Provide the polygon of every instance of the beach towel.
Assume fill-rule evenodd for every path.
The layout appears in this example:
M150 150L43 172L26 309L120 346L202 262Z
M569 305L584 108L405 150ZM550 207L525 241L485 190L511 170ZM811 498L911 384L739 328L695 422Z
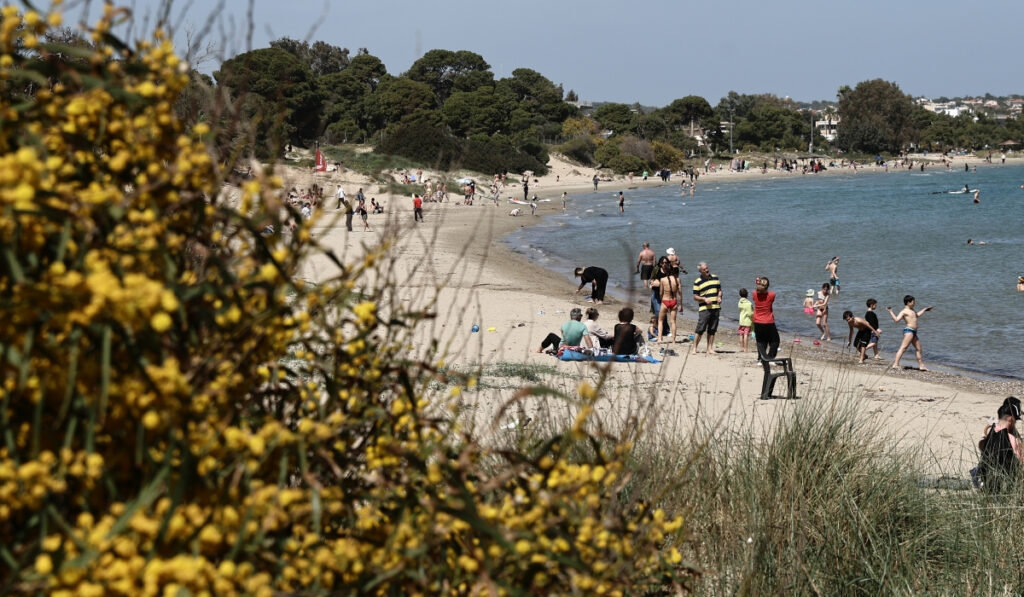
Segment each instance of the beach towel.
M662 362L652 357L634 354L628 355L603 354L595 355L587 354L577 347L562 347L557 354L558 358L563 361L586 361L609 362L609 361L622 362L649 363L656 364Z

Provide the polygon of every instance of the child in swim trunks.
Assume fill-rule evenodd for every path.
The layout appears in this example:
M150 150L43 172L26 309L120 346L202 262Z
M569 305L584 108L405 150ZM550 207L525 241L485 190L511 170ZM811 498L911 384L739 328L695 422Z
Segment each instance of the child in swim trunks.
M810 315L814 315L814 292L812 289L808 289L805 294L805 298L803 302L803 313Z
M917 331L919 317L934 308L929 306L919 310L914 309L916 302L915 298L907 294L904 298L904 307L898 314L894 313L891 307L887 307L888 312L895 323L904 322L903 337L898 351L890 368L899 369L900 360L905 351L913 344L920 371L927 371L923 362L921 345Z
M738 302L739 318L739 326L737 332L740 337L741 351L745 353L748 351L748 341L751 328L753 324L753 305L748 298L748 290L742 287L739 291L740 298Z

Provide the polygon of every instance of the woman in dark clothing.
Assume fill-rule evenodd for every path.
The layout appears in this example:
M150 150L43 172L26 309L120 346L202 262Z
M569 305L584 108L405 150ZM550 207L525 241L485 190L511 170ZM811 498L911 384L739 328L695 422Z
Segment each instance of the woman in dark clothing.
M1021 403L1016 397L1011 396L1005 399L997 413L999 420L995 423L986 427L984 438L980 441L981 459L977 472L977 481L984 491L998 493L1008 490L1014 485L1021 472L1021 464L1024 459L1024 451L1015 429L1015 422L1021 418Z
M585 268L579 267L575 268L574 275L581 278L581 282L576 292L578 294L588 282L592 284L592 301L596 304L603 304L608 278L608 272L602 268L590 266Z
M619 323L614 328L614 337L612 345L613 353L617 355L622 354L628 355L637 354L638 350L638 340L641 336L640 330L632 323L634 313L632 308L627 307L620 310L618 315Z

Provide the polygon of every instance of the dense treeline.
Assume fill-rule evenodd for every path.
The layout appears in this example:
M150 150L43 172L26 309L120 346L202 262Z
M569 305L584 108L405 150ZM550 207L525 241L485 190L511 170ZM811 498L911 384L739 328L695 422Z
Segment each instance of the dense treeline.
M503 170L545 172L549 146L586 166L604 167L619 172L681 167L687 158L734 149L747 152L804 151L812 144L819 151L896 154L911 149L944 152L953 149L993 149L1007 139L1024 140L1024 125L1015 119L999 120L981 113L952 117L925 111L895 84L878 79L838 89L836 104L822 104L812 112L786 97L731 92L712 107L705 98L689 94L657 109L607 102L585 116L570 100L578 97L535 71L521 67L505 78L496 78L485 58L470 51L429 50L402 75L389 74L384 64L364 48L351 57L349 50L318 41L312 44L285 38L225 61L211 79L197 75L180 102L182 118L201 118L205 112L187 100L215 92L233 101L247 130L225 125L218 147L265 157L277 153L287 143L311 145L313 141L371 143L379 149L443 169L465 168L487 172ZM840 121L838 138L829 143L812 128L813 121Z

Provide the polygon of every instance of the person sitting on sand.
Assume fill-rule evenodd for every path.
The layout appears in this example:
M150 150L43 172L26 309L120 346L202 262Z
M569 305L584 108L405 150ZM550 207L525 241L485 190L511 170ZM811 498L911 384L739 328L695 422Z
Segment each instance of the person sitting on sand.
M561 327L562 337L550 332L544 339L536 352L540 353L549 348L554 349L564 346L593 348L590 336L587 332L587 327L582 322L582 312L580 308L574 307L570 312L570 320L564 323Z
M647 332L647 340L649 341L654 340L658 338L658 327L657 316L651 316L649 322L649 326Z
M515 208L510 211L508 215L511 216L515 217L519 216L521 212L520 208Z
M1010 488L1020 476L1024 459L1024 452L1015 425L1021 417L1021 403L1016 397L1010 396L1005 399L997 411L998 421L985 427L983 437L978 444L981 455L979 467L971 472L976 474L976 485L986 492L999 493Z
M601 328L597 322L599 314L598 310L594 307L588 307L585 313L586 317L585 326L587 327L588 333L591 337L591 341L593 345L607 348L611 346L613 338L611 334Z
M619 311L618 316L619 322L614 329L614 336L612 348L614 354L619 355L630 355L637 354L639 346L642 342L642 335L639 329L632 322L634 315L633 309L629 307L625 307Z

